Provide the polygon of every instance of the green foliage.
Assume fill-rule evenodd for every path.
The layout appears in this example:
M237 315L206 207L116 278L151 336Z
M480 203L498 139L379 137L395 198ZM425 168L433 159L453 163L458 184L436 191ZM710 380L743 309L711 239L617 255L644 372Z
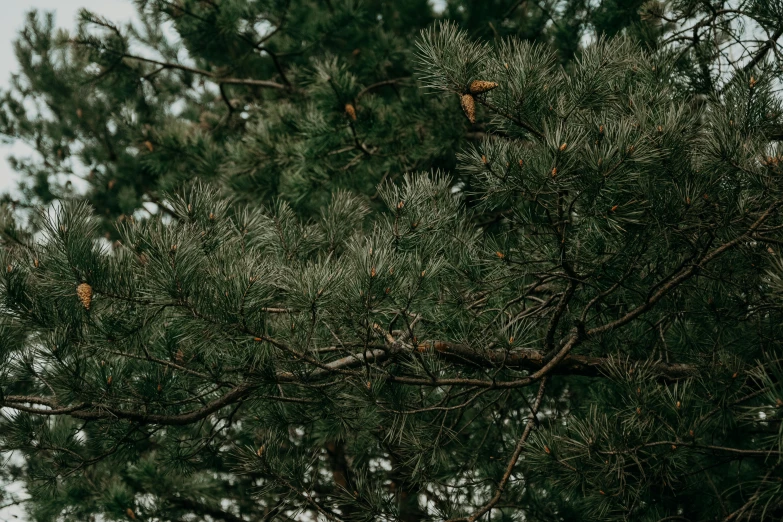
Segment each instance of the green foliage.
M31 216L5 208L0 220L4 255L0 277L0 452L15 452L24 459L1 476L24 479L32 498L27 511L34 520L401 520L774 520L780 518L783 445L781 218L781 106L774 63L760 59L726 79L714 75L718 58L700 53L701 42L665 45L665 33L718 6L601 4L595 11L579 2L448 2L440 23L425 3L274 2L138 0L141 24L121 28L86 12L76 35L53 35L51 19L32 16L17 48L23 72L4 99L4 133L36 143L39 158L17 165L27 182L23 205L51 204ZM93 170L85 195L76 197L53 174L80 164ZM474 95L478 122L470 126L459 107L473 80L497 82L497 88ZM750 3L744 13L776 30L773 8ZM607 34L582 47L580 38L591 26ZM710 13L710 29L732 23ZM177 43L163 31L168 22L181 39Z
M24 174L22 190L27 202L46 203L83 192L99 214L109 219L166 204L162 195L179 190L193 176L221 182L229 196L266 204L281 196L303 215L316 215L334 190L347 189L376 197L375 187L382 180L399 178L404 172L455 167L454 151L483 132L483 125L472 126L444 100L425 95L415 82L413 40L437 18L426 1L382 2L243 1L137 0L139 19L135 24L118 25L94 13L83 11L76 32L55 31L52 14L31 13L16 48L21 71L11 79L12 88L3 94L0 124L3 135L26 142L36 151L33 157L12 159L14 169ZM576 54L581 37L592 28L613 33L638 20L634 16L605 22L606 9L592 11L572 0L541 5L500 0L491 2L447 2L442 16L457 20L474 35L511 36L552 43L565 64ZM354 107L356 121L346 111L346 103ZM115 234L106 223L102 232Z

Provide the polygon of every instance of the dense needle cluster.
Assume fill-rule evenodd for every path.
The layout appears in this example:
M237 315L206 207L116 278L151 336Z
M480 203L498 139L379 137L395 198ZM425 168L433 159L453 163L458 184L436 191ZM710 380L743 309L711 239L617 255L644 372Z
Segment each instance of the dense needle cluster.
M774 520L783 516L783 260L782 101L775 87L780 71L764 43L751 62L724 79L701 45L663 46L664 21L702 13L647 4L624 36L602 37L570 54L561 24L589 14L565 9L530 42L540 8L510 2L486 39L473 36L451 1L441 23L415 1L397 9L350 3L191 1L139 1L143 28L123 29L87 13L78 35L51 41L49 23L33 17L18 46L27 75L4 100L4 131L23 139L37 136L41 163L17 164L28 180L25 198L2 213L3 271L0 275L0 450L22 458L1 476L23 480L32 496L27 508L33 520L332 520L527 520ZM71 154L90 168L87 196L73 197L47 169L78 167ZM21 95L40 97L62 125L19 111ZM171 20L192 60L182 62L160 27ZM753 2L747 10L775 34L774 16ZM161 58L135 53L131 36L158 50ZM358 45L371 20L383 31ZM488 23L480 4L467 2L476 18ZM62 43L63 62L43 50ZM24 208L53 201L58 204L24 215ZM601 10L581 19L600 27Z

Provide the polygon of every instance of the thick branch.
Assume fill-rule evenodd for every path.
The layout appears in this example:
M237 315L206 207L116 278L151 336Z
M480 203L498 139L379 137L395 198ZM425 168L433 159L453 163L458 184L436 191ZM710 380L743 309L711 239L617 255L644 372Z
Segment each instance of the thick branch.
M435 381L424 379L390 376L390 380L405 384L425 385L462 384L493 388L508 388L525 386L548 374L553 374L593 377L604 377L616 363L612 358L591 357L569 354L545 363L543 352L530 350L509 353L503 350L480 351L468 346L437 341L421 343L418 350L429 350L455 364L492 368L502 365L519 370L527 370L534 373L529 377L518 381L502 382L485 381L476 379L446 379ZM194 423L223 408L250 396L255 386L249 383L242 383L203 407L183 414L173 415L156 414L125 410L105 404L87 402L70 406L60 406L54 399L46 397L10 395L3 398L3 406L21 411L42 415L66 415L85 420L98 420L108 418L119 418L147 424L168 425L184 425ZM368 362L380 362L389 358L392 354L388 350L375 349L363 354L355 354L331 362L308 374L300 375L289 372L279 372L275 380L280 383L303 383L321 380L333 376L335 371L361 367ZM698 368L692 365L657 362L652 364L651 368L662 380L675 381L694 376L699 372ZM403 349L396 354L410 353Z
M149 414L138 411L128 411L105 404L85 402L79 405L59 408L53 399L43 397L18 396L10 395L4 398L3 406L19 410L42 415L67 415L84 420L98 420L106 418L119 418L147 424L168 425L186 425L194 423L202 419L226 406L233 404L247 397L254 387L247 382L237 386L222 396L212 401L202 408L184 414L174 415ZM37 404L50 407L51 409L42 409L28 406L24 404Z

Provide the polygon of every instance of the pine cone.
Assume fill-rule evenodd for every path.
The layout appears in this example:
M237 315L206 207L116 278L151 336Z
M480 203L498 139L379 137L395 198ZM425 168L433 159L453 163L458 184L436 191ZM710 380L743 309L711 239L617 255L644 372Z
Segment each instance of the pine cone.
M460 99L462 108L471 123L475 123L475 100L471 94L463 94Z
M469 87L470 93L474 95L483 93L491 90L498 87L498 83L489 81L481 80L475 80L470 83Z
M86 310L89 310L90 308L92 297L92 288L88 283L82 283L77 286L76 293L80 301Z
M348 116L354 121L358 120L357 119L356 112L354 106L349 103L345 105L345 111Z

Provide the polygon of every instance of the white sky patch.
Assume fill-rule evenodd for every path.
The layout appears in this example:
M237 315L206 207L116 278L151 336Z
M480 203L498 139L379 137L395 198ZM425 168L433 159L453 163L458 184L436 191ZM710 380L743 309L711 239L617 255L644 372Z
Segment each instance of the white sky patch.
M446 10L447 5L445 0L429 0L428 2L432 9L435 14L438 15L442 14Z
M7 89L10 75L18 70L13 44L26 19L26 13L34 9L45 11L56 11L55 21L58 27L74 29L80 7L101 14L112 20L129 20L133 18L135 11L133 3L126 0L25 0L19 1L3 0L2 5L3 15L0 19L0 33L6 39L0 46L0 89ZM0 143L0 194L15 188L19 178L17 174L11 170L6 159L9 154L18 154L25 146L18 144ZM0 521L4 518L0 513Z

